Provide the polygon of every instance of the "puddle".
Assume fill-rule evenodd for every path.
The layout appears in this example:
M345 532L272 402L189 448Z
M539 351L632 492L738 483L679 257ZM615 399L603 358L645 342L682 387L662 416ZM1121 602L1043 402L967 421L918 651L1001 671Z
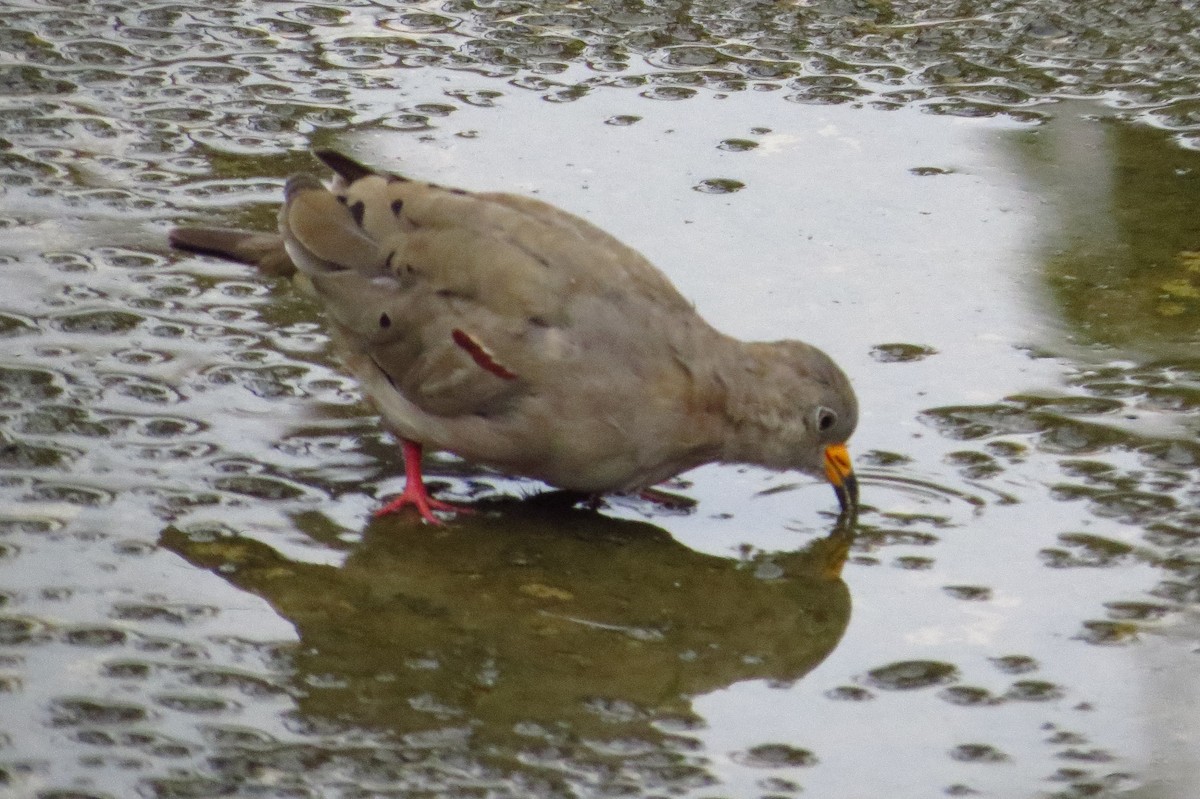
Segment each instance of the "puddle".
M0 684L0 791L30 797L483 795L490 796L1190 796L1200 777L1195 747L1200 616L1200 191L1192 9L1027 3L1009 8L919 4L743 5L448 3L187 7L149 2L73 6L29 1L0 12ZM440 530L369 513L402 485L400 456L328 351L316 308L279 281L165 248L165 230L182 222L270 229L285 176L313 168L310 146L339 146L376 163L449 185L530 193L589 218L648 255L719 329L746 338L803 338L826 348L852 375L864 413L851 447L862 478L864 510L853 535L835 528L833 492L807 478L733 466L701 467L665 488L697 500L690 510L610 497L596 512L574 508L543 488L431 453L428 466L441 495L479 511Z

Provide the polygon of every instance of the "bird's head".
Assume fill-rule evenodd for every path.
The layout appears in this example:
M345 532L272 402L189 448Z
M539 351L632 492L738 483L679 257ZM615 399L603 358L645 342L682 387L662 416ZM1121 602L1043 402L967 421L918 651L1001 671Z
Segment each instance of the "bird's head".
M858 504L858 485L846 444L859 422L857 400L847 377L828 355L817 348L802 342L788 340L748 345L745 367L750 373L732 397L731 407L734 435L731 448L732 459L778 469L795 469L826 478L833 485L844 516L856 513Z

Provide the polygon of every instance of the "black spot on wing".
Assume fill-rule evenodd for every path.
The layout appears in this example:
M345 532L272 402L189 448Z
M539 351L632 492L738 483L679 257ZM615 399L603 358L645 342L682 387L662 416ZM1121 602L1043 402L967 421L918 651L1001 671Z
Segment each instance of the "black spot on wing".
M388 329L391 325L391 319L389 315L385 312L381 314L379 320L379 324L382 329Z
M402 199L396 199L391 204L391 210L394 216L398 216L401 214L404 204Z
M396 278L399 289L404 290L412 289L418 278L416 267L410 263L399 263L400 251L394 250L388 253L385 264L387 271Z
M361 228L363 224L363 220L365 212L365 204L361 199L349 206L349 210L356 224Z

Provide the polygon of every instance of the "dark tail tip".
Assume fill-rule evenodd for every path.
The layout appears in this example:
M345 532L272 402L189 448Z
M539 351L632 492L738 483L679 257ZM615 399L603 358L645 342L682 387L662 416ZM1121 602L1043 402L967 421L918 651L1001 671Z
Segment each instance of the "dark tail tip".
M275 233L258 233L226 228L173 228L168 235L169 244L177 249L216 257L257 267L263 273L274 276L290 276L296 271L286 251L281 237Z
M237 243L248 234L234 229L210 228L172 228L168 234L169 244L174 248L185 251L237 260L236 251Z
M337 151L328 149L320 149L313 152L314 156L324 163L345 181L351 183L360 179L377 173L372 169Z

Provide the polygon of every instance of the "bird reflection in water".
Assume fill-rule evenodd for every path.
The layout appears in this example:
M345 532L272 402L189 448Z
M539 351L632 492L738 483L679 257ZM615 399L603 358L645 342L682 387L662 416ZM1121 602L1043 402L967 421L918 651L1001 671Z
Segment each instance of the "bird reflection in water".
M619 758L616 772L605 741L637 742L637 751L682 765L696 745L685 733L702 722L691 707L694 698L748 679L785 684L801 678L829 655L847 628L852 603L841 574L853 534L845 523L796 552L759 553L739 559L702 554L683 546L658 527L543 501L506 499L479 502L477 512L436 533L397 517L374 520L351 550L318 514L296 520L321 545L348 551L341 567L290 560L260 541L239 536L195 541L174 527L163 532L161 543L187 560L264 599L294 625L300 640L290 650L285 679L295 687L298 714L320 726L321 721L407 736L447 728L470 730L453 743L455 757L521 772L528 767L528 751L554 743L556 766L573 773L600 770L638 780L638 759ZM679 773L705 780L690 767Z

